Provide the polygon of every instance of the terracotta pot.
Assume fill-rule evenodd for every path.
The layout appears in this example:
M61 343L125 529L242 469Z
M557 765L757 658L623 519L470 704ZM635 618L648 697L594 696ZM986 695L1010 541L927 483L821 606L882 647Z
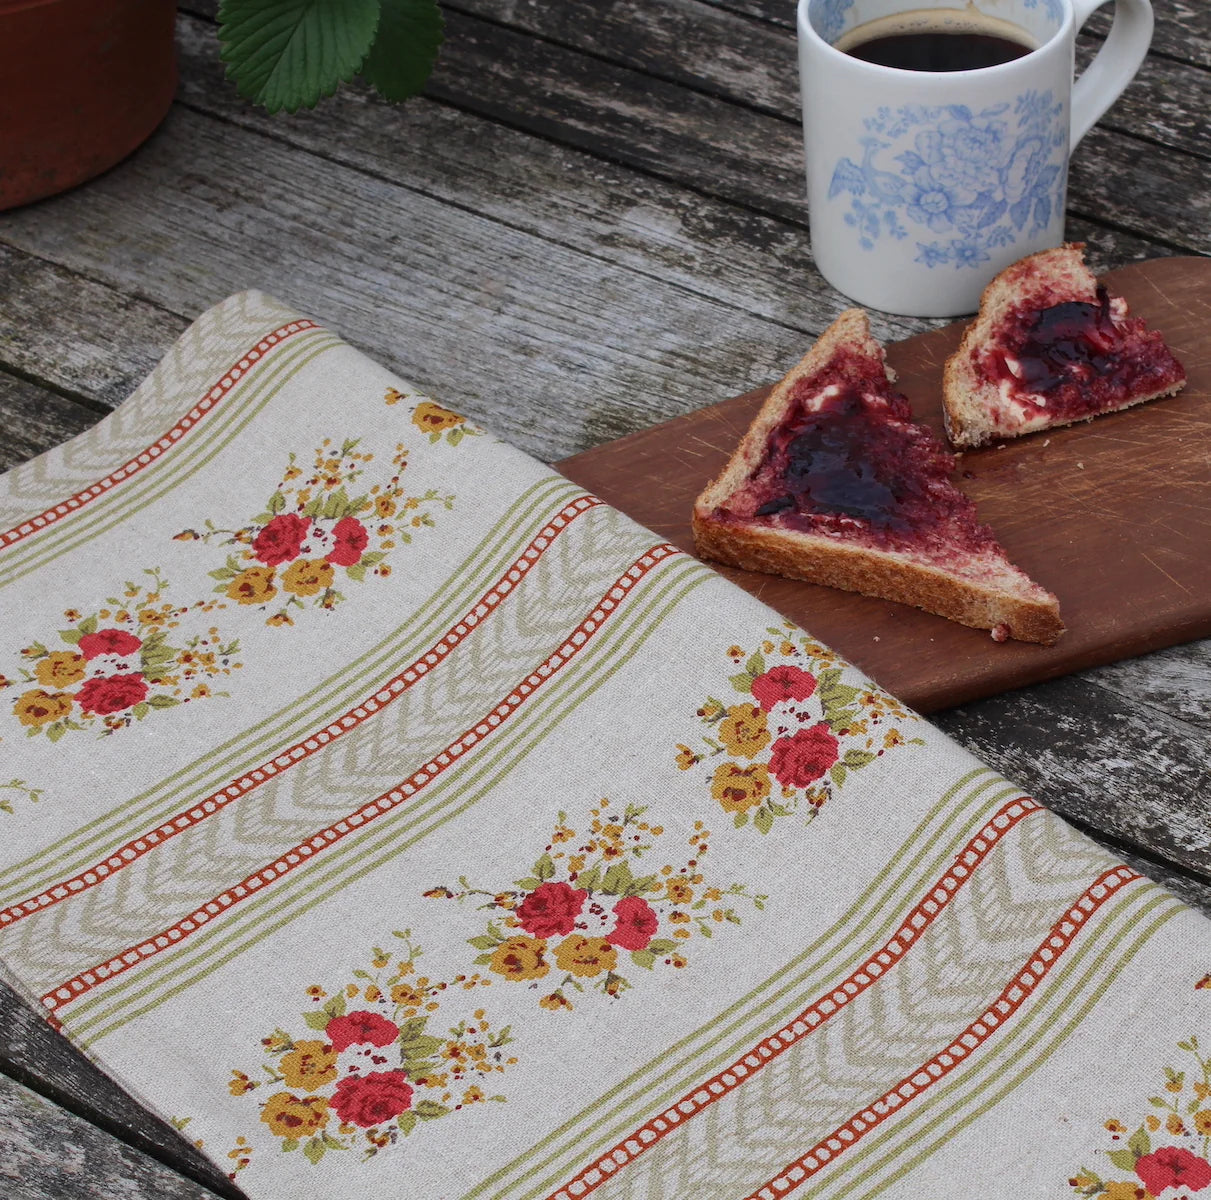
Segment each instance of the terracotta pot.
M174 29L176 8L172 0L0 0L0 210L41 198L83 182L120 161L149 136L167 112L176 88Z

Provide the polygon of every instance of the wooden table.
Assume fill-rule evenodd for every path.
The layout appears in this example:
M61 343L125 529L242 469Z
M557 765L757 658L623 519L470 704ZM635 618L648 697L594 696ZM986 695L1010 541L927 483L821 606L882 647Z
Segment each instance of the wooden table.
M806 230L792 0L462 0L446 5L447 43L424 98L395 109L349 88L314 112L271 119L240 102L218 65L213 2L191 0L179 7L180 97L162 128L129 161L75 192L0 217L0 468L21 461L81 431L124 400L194 316L229 293L257 285L325 322L421 388L549 462L773 380L847 304L814 271ZM1105 844L1211 913L1211 856L1207 842L1211 749L1211 642L1204 641L939 713L941 727ZM1095 270L1173 253L1211 255L1211 7L1202 0L1158 0L1154 48L1136 81L1072 158L1068 236L1086 240ZM121 1093L7 990L0 987L0 1193L14 1200L114 1196L143 1200L242 1194L180 1135ZM895 340L931 327L931 322L873 315L876 336ZM1108 28L1099 16L1079 39L1086 59Z

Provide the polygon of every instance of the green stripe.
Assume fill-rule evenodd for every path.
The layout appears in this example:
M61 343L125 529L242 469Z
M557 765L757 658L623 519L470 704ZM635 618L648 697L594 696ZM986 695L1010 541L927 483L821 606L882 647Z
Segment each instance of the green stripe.
M973 1124L1030 1077L1076 1030L1139 951L1167 921L1185 909L1181 903L1152 884L1133 889L1106 913L1094 937L1080 938L1079 950L1050 984L1032 1008L1028 1021L1016 1025L974 1071L932 1095L892 1132L896 1144L889 1146L887 1140L870 1144L851 1159L843 1159L838 1172L826 1181L832 1195L838 1187L847 1200L859 1200L852 1190L866 1183L911 1147L916 1152L887 1177L862 1194L860 1200L869 1200L909 1173L957 1133ZM1135 938L1113 963L1107 967L1107 952L1128 936L1158 907L1165 908ZM1046 1033L1075 1005L1077 1010L1046 1044L1041 1044ZM846 1180L846 1176L873 1155L882 1155L857 1178ZM1125 913L1137 905L1140 909L1119 931L1114 929ZM953 1098L951 1103L917 1130L923 1118ZM1087 959L1089 965L1070 989L1069 982ZM971 1107L973 1099L994 1088L977 1107ZM1066 991L1064 1001L1052 1010L1051 1002ZM927 1145L921 1144L928 1135L941 1132ZM1007 1073L1021 1064L1021 1068L1014 1076ZM821 1200L826 1193L812 1193Z
M525 491L414 615L345 668L253 726L144 791L6 871L4 904L14 903L100 861L136 835L157 827L203 795L209 795L258 766L283 747L332 722L371 691L381 687L384 673L399 674L399 661L412 662L481 597L489 581L494 582L542 527L582 489L554 475ZM500 611L517 589L512 589L495 611ZM287 730L302 728L304 733L287 737ZM535 518L530 514L545 505Z
M0 581L0 589L97 537L164 496L215 458L304 367L325 351L346 345L339 338L323 330L310 330L285 345L282 355L273 357L253 387L230 394L233 402L220 408L215 418L198 426L133 477L130 488L120 485L69 515L88 519L82 524L65 517L48 527L47 535L4 557L5 572ZM182 454L171 453L180 447Z
M628 612L626 624L615 625L611 636L592 643L596 653L576 662L563 688L556 688L497 754L504 766L457 806L450 804L437 820L401 846L399 837L435 809L415 816L405 806L397 811L407 818L402 831L393 813L335 847L333 853L315 861L328 870L320 876L305 869L282 889L266 888L265 897L278 903L265 911L253 896L251 905L243 904L225 929L218 920L179 951L151 961L147 970L74 1007L67 1015L73 1037L81 1039L111 1017L115 1018L89 1038L93 1044L129 1021L149 1011L351 883L379 867L485 797L555 728L559 721L604 684L617 668L594 671L595 660L615 654L613 648L636 634L624 657L630 659L675 606L712 574L697 564L680 557L670 560L672 577L661 581L659 569L644 582L660 589L641 609ZM139 1009L117 1017L124 1008L156 991L158 984L154 979L131 996L115 999L151 974L172 973L175 985ZM456 768L443 778L438 789L462 800L466 786L483 779L490 762L469 776ZM210 958L242 936L247 926L252 934L219 958ZM103 1004L110 1007L81 1023L80 1016ZM473 764L478 761L473 752L458 761ZM534 730L530 743L520 744L519 737ZM303 904L292 904L295 891L306 898ZM642 583L631 599L644 591ZM270 918L282 917L270 926Z
M918 902L921 891L935 880L1004 800L1021 793L987 768L979 768L962 777L943 794L846 913L828 931L753 990L615 1086L467 1193L463 1200L471 1200L526 1163L535 1152L563 1135L570 1144L554 1150L496 1194L499 1198L543 1170L549 1173L527 1196L545 1194L596 1153L616 1143L651 1116L672 1104L704 1079L748 1054L755 1042L799 1016L808 1003L836 987L886 942L905 919L905 904ZM979 812L968 816L965 810L995 785L1004 785L984 802ZM553 1166L561 1158L575 1157L574 1166ZM840 945L846 956L838 966L832 960ZM851 942L860 931L866 938L855 950ZM660 1091L653 1091L652 1074L658 1072ZM945 828L958 826L946 841L942 839ZM943 816L942 829L931 829L938 816ZM635 1094L619 1102L626 1089ZM610 1124L600 1124L604 1111ZM709 1052L714 1057L700 1061Z

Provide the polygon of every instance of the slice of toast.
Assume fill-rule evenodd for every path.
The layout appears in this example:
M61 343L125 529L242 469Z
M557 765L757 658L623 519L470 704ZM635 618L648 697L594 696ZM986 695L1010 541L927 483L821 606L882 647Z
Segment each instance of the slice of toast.
M968 328L957 352L948 359L944 372L943 395L947 434L956 448L974 447L1040 430L1063 426L1172 394L1185 385L1185 372L1158 332L1147 329L1142 319L1131 317L1124 299L1109 295L1083 261L1083 244L1075 243L1033 254L1005 268L984 290L978 315Z
M955 459L930 429L913 421L907 400L891 386L895 378L861 308L844 311L800 362L774 388L721 474L698 497L692 514L693 531L700 556L747 569L782 575L912 605L973 627L992 630L994 637L1052 644L1063 630L1057 599L1011 564L990 530L977 522L973 503L950 482Z

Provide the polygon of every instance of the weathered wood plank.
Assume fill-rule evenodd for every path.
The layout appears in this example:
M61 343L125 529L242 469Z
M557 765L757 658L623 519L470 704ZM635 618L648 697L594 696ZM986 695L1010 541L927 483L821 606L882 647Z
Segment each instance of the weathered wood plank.
M63 397L42 387L0 372L0 471L33 457L90 427L103 414L96 409Z
M123 401L152 368L187 323L140 298L137 287L119 291L33 255L10 251L0 228L0 292L13 299L0 308L0 367L66 394L107 409ZM6 215L6 220L32 219L54 228L52 206L24 209L22 218ZM63 227L50 242L71 243L73 230Z
M0 1187L6 1200L138 1200L216 1200L217 1194L123 1143L29 1089L0 1074ZM227 1196L240 1195L228 1187Z
M1211 7L1199 0L1154 0L1155 28L1151 49L1154 54L1164 54L1178 61L1211 67ZM796 0L703 0L704 4L726 11L745 15L793 29L796 21ZM1108 33L1111 21L1110 9L1104 8L1094 14L1085 29L1104 37Z
M36 1089L41 1095L104 1131L104 1141L111 1138L132 1148L129 1158L136 1163L146 1156L168 1163L211 1190L204 1193L237 1198L241 1195L228 1180L184 1135L150 1114L52 1028L7 986L0 982L0 1074Z
M797 121L800 107L796 39L793 29L714 8L697 0L670 0L655 6L640 0L616 0L606 5L593 0L566 0L557 6L529 0L459 0L451 7L470 16L492 20L522 34L534 35L642 73L704 91L718 98ZM1105 127L1131 133L1172 148L1206 156L1210 151L1201 114L1211 109L1211 73L1170 59L1152 57L1102 121ZM1080 59L1085 62L1105 43L1102 38L1088 35L1080 38Z

